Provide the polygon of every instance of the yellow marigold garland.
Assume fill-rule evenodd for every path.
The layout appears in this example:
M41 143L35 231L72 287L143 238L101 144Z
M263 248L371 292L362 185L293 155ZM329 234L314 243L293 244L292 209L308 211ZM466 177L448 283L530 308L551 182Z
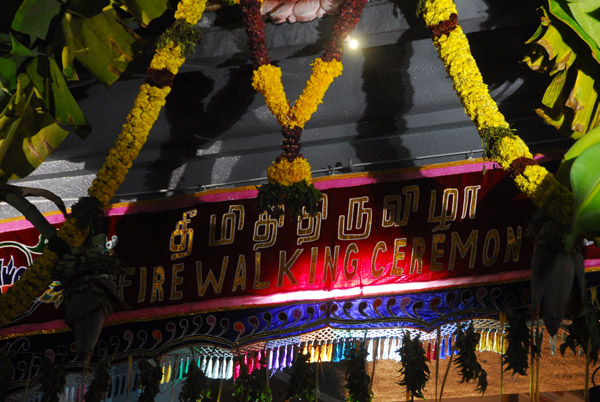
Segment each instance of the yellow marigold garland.
M174 15L175 19L184 20L191 25L195 25L201 18L205 9L206 4L206 0L180 0L176 11Z
M446 23L456 19L456 7L453 0L425 0L421 10L425 23L435 32L433 41L448 73L452 78L456 90L465 108L466 113L476 125L481 135L489 128L501 128L508 129L509 126L504 117L499 111L496 103L491 97L471 52L468 41L460 26ZM567 226L571 220L573 200L573 193L560 183L543 166L531 165L517 172L514 180L519 190L529 197L537 208L541 209L549 216ZM505 170L511 171L513 163L521 158L533 158L526 144L517 135L505 137L495 143L493 153L495 160Z
M312 65L313 69L310 77L302 93L294 104L289 116L290 122L288 127L293 128L295 124L304 129L304 124L308 121L321 103L324 96L327 90L335 78L342 74L343 66L341 62L334 59L328 62L322 60L321 58L316 58Z
M96 198L105 206L109 203L145 142L170 90L168 85L161 88L146 83L143 84L118 138L88 191L89 195ZM6 325L26 311L34 300L46 290L52 281L52 272L58 261L58 255L46 246L42 255L37 258L18 281L4 293L0 295L0 327ZM185 60L181 46L171 41L165 46L158 47L150 64L150 69L160 71L164 70L174 76ZM58 231L57 236L72 248L79 247L85 240L90 230L77 227L74 217L69 217ZM207 0L180 0L175 16L176 20L184 20L190 24L195 25L201 17Z
M148 134L166 101L166 97L170 91L171 87L158 88L147 84L143 84L124 125L123 129L103 166L99 171L88 192L90 196L95 197L104 205L108 204L117 189L123 181L132 161L136 158L146 140Z
M271 112L282 126L287 125L287 121L290 108L281 79L282 73L280 68L271 64L264 64L253 72L252 84L253 88L264 96L266 104Z
M293 128L297 126L304 128L304 124L308 121L321 103L326 92L333 80L342 73L343 67L342 63L334 59L326 63L320 58L316 58L312 65L312 73L303 91L291 109L287 99L281 79L282 75L280 68L269 64L263 65L253 72L252 87L263 95L269 109L281 125Z
M291 162L289 162L285 157L278 161L274 161L268 169L267 175L269 182L287 186L289 186L299 182L304 181L308 184L312 183L311 169L307 160L302 157L298 157Z

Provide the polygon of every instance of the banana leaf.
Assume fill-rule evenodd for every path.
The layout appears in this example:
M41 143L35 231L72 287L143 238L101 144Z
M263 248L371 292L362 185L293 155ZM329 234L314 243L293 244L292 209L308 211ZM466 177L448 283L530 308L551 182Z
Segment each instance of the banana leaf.
M67 12L83 17L90 18L102 12L104 8L110 5L110 0L70 0L67 5Z
M550 75L552 75L559 71L567 69L573 64L577 56L575 52L565 41L561 32L552 25L548 25L544 34L540 39L535 42L538 45L544 48L548 54L548 57L552 64L550 71Z
M137 21L144 27L154 19L162 15L167 9L169 4L169 0L120 0L121 3L124 4L128 12L132 14Z
M35 57L37 54L37 50L28 48L20 42L17 39L14 35L9 33L9 35L11 42L11 50L10 54L14 56L23 57Z
M73 14L66 12L61 21L61 25L64 43L61 53L62 72L67 80L78 80L79 77L73 64L75 57L76 46L75 45L73 34L70 23Z
M558 103L551 108L545 107L541 107L535 110L536 114L543 119L545 123L549 125L554 127L562 132L569 133L565 126L568 127L568 122L566 118L566 114L567 112L563 104Z
M570 1L567 3L568 7L581 29L591 39L592 43L589 43L592 52L596 58L598 55L598 47L600 44L600 5L597 0L578 0L576 1Z
M68 125L73 127L80 137L84 138L90 133L90 127L85 118L79 106L68 88L65 80L56 62L53 58L44 56L38 56L29 63L26 68L26 73L38 92L44 98L46 105L45 109L55 118L58 124Z
M5 182L9 179L23 178L36 169L55 148L59 146L68 133L58 125L53 117L44 108L44 100L26 73L21 73L18 78L17 90L4 110L0 114L0 175L0 182Z
M570 186L570 172L573 164L576 159L583 151L596 144L600 143L600 127L596 127L586 133L586 135L577 140L567 151L564 155L556 175L557 178L563 185Z
M567 245L574 244L575 240L579 235L599 230L600 228L600 142L587 148L577 157L572 166L570 175L572 188L575 200L575 207L572 228L566 239Z
M116 81L134 58L140 54L144 42L130 29L121 24L115 9L109 8L91 18L84 18L73 14L69 20L63 20L63 32L68 28L73 39L71 44L65 44L65 46L73 46L75 49L69 49L80 63L105 84L109 85Z
M52 21L61 11L62 3L56 0L24 0L18 9L10 27L16 31L30 35L33 38L45 39L47 37Z
M549 12L559 20L568 25L587 45L590 49L592 55L599 64L600 60L599 43L597 39L600 34L600 28L598 25L598 4L597 0L580 0L576 1L560 0L549 0Z
M567 72L565 69L557 74L555 74L553 79L547 88L542 99L542 104L549 108L555 108L556 104L560 104L560 100L562 100L565 82L566 82Z
M52 93L52 111L58 123L68 125L74 128L77 133L80 137L84 138L90 133L91 129L78 104L69 89L59 67L53 58L49 58L49 77L50 89Z
M577 139L584 135L588 130L589 124L598 99L598 94L594 84L596 79L581 68L577 70L577 75L570 94L564 105L574 110L574 116L570 126L573 131L572 138Z

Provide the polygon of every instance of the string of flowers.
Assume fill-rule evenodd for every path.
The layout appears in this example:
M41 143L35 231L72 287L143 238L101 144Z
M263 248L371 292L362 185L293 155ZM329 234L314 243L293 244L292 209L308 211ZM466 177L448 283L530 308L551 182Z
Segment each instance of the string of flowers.
M53 279L53 271L61 255L70 249L81 246L90 232L89 227L92 222L85 216L94 215L90 210L106 207L120 185L145 142L150 131L170 91L174 77L185 60L185 54L191 50L198 37L194 27L204 12L206 0L181 0L178 4L173 25L162 34L157 43L155 53L146 74L145 82L141 87L120 134L88 191L92 200L84 198L72 208L72 213L57 232L57 239L52 239L45 248L43 254L37 258L18 281L4 293L0 295L0 327L6 325L26 311L37 297L47 290Z
M572 192L556 180L554 176L535 161L525 142L511 129L491 96L471 53L468 41L457 21L457 10L453 0L425 0L422 5L421 14L432 34L434 44L444 65L454 84L455 89L463 104L466 113L475 124L484 142L485 156L495 161L510 174L520 191L530 198L536 207L567 227L571 221L573 200Z
M260 0L240 0L243 16L243 22L248 38L254 70L252 82L253 88L262 94L269 109L282 127L283 141L282 145L283 153L279 155L267 171L268 184L260 186L257 201L261 210L266 211L277 217L283 213L281 205L286 205L291 216L301 215L303 207L310 214L315 214L322 194L313 187L310 165L300 152L301 147L300 140L302 130L318 107L333 80L341 74L343 69L341 59L344 40L358 22L367 0L347 0L342 7L333 28L331 38L326 45L323 54L312 63L312 72L303 91L292 107L288 102L281 79L282 74L280 68L271 64L265 37L265 26L260 13Z

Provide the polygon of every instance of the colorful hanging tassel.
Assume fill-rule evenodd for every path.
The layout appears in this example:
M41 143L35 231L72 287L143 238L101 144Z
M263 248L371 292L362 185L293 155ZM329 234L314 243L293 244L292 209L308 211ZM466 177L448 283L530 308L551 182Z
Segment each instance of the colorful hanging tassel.
M383 343L383 350L381 358L384 360L390 359L389 358L389 351L390 341L389 337L386 337Z
M366 360L369 362L372 362L374 358L373 351L373 339L372 337L369 341L367 349L367 356Z
M212 378L218 378L220 377L221 363L221 358L217 357L215 357L213 364Z
M340 346L340 342L341 341L337 340L333 343L333 351L332 362L339 362L339 356L341 347Z
M317 346L313 343L310 347L310 362L312 363L317 362L318 351L317 350Z
M235 358L231 357L228 359L227 366L227 371L225 377L226 380L234 378L234 359ZM237 374L235 377L236 379L238 375L239 377L239 365L236 365L237 369L238 369Z
M327 346L327 362L331 362L333 358L333 343L329 343Z
M264 352L267 354L267 369L269 370L273 370L274 362L274 349L269 349Z
M440 360L442 360L446 358L446 347L445 342L446 344L446 339L445 337L441 337L440 348L440 352L439 356Z
M396 352L397 348L396 343L396 337L391 337L389 348L389 352L388 357L390 360L397 361L397 356L396 358L397 353Z
M279 348L278 351L278 355L279 357L281 353L281 357L279 359L279 366L282 370L285 368L289 367L287 358L288 356L288 350L290 346L286 346L284 348L283 346L283 350L280 354ZM292 349L294 345L291 345Z
M429 342L427 342L426 355L427 360L432 361L431 352L431 343Z
M403 345L403 339L399 337L397 339L397 348L396 350L397 360L399 363L402 359L400 352L401 349Z
M208 356L205 368L204 373L207 378L212 378L213 366L213 358L212 356Z
M319 361L323 362L327 362L327 343L326 345L325 343L320 345L320 348Z
M168 383L170 382L172 373L172 365L170 361L167 364L165 379L165 382Z
M239 376L240 374L241 365L236 363L234 366L233 375L234 382Z

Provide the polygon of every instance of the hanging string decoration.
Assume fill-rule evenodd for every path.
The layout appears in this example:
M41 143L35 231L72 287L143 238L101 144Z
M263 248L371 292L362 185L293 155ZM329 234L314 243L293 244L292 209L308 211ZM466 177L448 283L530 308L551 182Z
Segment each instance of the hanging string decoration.
M454 87L464 106L466 113L476 126L484 143L486 155L496 162L512 176L519 190L531 199L536 207L542 210L550 217L568 227L572 216L573 194L568 188L564 186L550 173L535 161L525 142L511 130L503 115L499 112L497 104L491 97L477 65L471 53L468 40L458 23L456 7L453 0L425 0L422 4L421 11L422 17L432 33L433 42L446 69L453 81Z
M185 375L185 379L183 383L179 397L180 402L193 402L200 401L205 398L210 398L210 383L208 378L203 371L199 368L196 360L194 358L189 365L189 369Z
M93 379L92 380L89 387L84 396L84 400L87 402L99 402L105 399L108 390L111 382L111 378L109 368L109 363L106 359L99 362L96 366Z
M140 376L140 384L141 392L138 399L139 402L153 402L160 391L160 385L163 374L160 362L157 358L152 364L146 360L140 360L138 364Z
M63 363L56 365L51 359L45 358L42 364L40 390L42 394L41 400L44 402L59 402L60 396L65 388L67 372Z
M316 400L315 393L316 393L315 374L316 369L314 364L310 364L310 355L301 353L297 355L290 372L290 380L289 380L286 392L285 400L289 400L293 398L295 400L313 402Z
M349 395L347 399L348 402L369 402L372 400L373 394L370 389L370 377L367 373L366 368L366 364L367 352L365 342L361 342L359 346L355 344L346 352L345 369L346 388Z
M252 82L253 87L264 96L267 106L282 127L283 142L282 147L283 151L267 170L268 184L259 187L257 202L261 211L267 211L274 216L279 216L284 213L283 204L291 216L301 216L303 207L311 216L317 213L318 204L322 195L313 185L310 165L300 152L301 147L300 140L302 130L320 104L328 88L335 78L341 75L343 67L341 61L343 40L348 36L360 19L366 0L347 0L342 7L335 23L331 37L325 48L322 56L312 63L312 73L302 93L293 106L289 104L281 81L282 73L280 68L271 64L266 43L264 22L260 15L260 0L240 0L243 16L243 22L248 38L254 70Z
M503 363L507 365L504 371L513 370L513 374L526 375L529 365L528 360L530 345L530 337L525 314L519 313L516 313L507 315L507 320L506 337L508 344L506 351L503 355Z
M155 122L167 96L170 92L173 79L185 59L185 54L191 52L197 37L194 27L204 12L206 0L180 0L175 13L175 24L165 31L157 43L157 47L147 72L145 82L141 87L120 134L88 191L89 196L98 200L101 206L107 206L125 177L146 140L150 130ZM72 214L63 224L56 235L66 246L61 246L59 242L50 243L16 283L4 293L0 294L0 326L4 326L25 312L34 300L47 290L53 279L53 271L60 257L61 252L70 248L78 248L83 244L90 232L89 228L77 220L76 216ZM52 243L59 246L51 247Z
M563 357L567 349L571 349L575 353L577 347L581 347L584 352L593 365L597 365L598 355L600 351L600 308L597 303L593 303L591 300L587 300L581 312L572 322L568 327L568 333L563 344L559 347Z
M402 378L397 385L404 386L411 397L412 402L415 397L420 398L424 398L423 391L430 376L430 371L427 364L429 361L426 356L426 354L419 336L412 338L407 332L402 339L402 346L398 351L401 357L401 368L399 372Z
M480 340L481 334L475 332L471 324L467 329L457 329L455 347L457 351L457 355L454 359L454 363L458 366L461 377L461 382L466 382L477 381L477 385L476 390L482 394L484 394L487 387L487 373L478 361L477 356L475 352Z
M247 357L241 356L236 358L239 368L239 376L234 380L232 391L232 396L236 402L272 402L272 393L269 384L268 377L269 379L265 355L258 359L256 366L264 367L262 369L255 369L251 371L253 364L245 361Z

